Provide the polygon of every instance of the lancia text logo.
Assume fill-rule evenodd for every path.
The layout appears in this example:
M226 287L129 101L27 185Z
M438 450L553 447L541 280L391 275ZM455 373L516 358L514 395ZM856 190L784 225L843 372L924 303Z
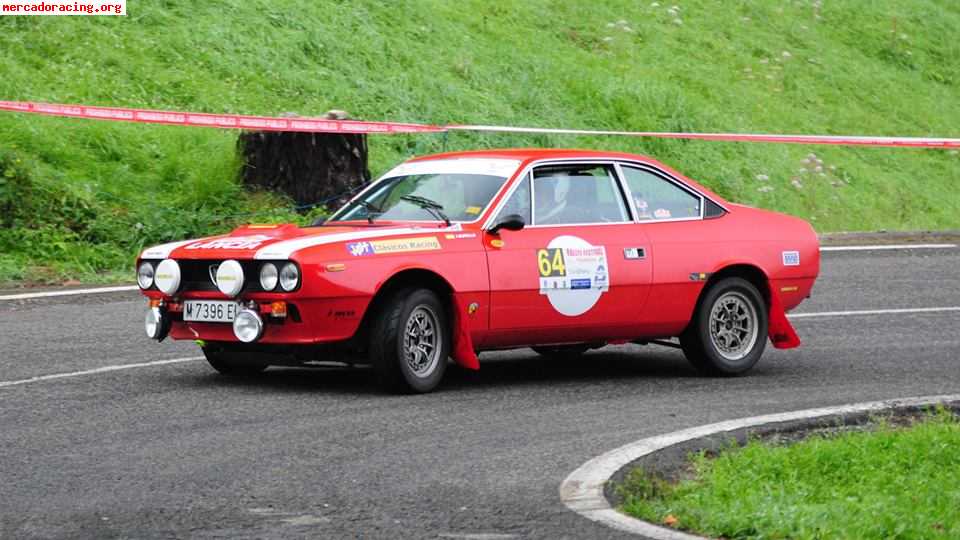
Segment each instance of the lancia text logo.
M209 277L214 285L217 285L217 281L216 277L218 268L219 268L219 264L211 264L208 268Z

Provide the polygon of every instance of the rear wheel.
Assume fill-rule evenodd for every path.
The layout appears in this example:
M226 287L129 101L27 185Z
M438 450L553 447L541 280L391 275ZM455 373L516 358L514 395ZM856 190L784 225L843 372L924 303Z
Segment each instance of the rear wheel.
M531 347L536 353L542 356L556 360L563 361L571 361L579 359L590 347L585 344L577 344L575 345L541 346Z
M267 363L257 359L255 355L250 353L233 352L207 346L202 348L205 356L209 364L222 375L231 376L253 376L259 374L268 367Z
M707 292L697 308L692 323L680 338L681 347L687 359L700 371L710 375L729 376L743 374L753 367L762 355L766 344L768 317L765 302L754 285L742 278L725 278L713 285Z
M445 308L435 293L427 289L403 289L387 300L375 317L371 328L369 354L380 386L387 390L409 393L423 393L431 391L437 387L445 372L450 349L450 331Z

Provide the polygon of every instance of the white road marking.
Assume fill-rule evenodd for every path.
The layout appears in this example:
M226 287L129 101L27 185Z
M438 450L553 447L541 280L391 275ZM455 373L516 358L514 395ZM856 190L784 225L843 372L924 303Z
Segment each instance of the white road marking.
M622 514L611 507L604 494L604 486L620 469L639 458L674 445L720 433L768 424L794 421L821 417L879 411L895 407L916 407L960 400L960 394L888 400L805 410L739 419L716 423L643 439L627 444L588 461L569 475L560 486L560 498L568 508L586 518L620 530L659 540L690 540L704 538L660 526Z
M82 289L75 289L56 291L49 291L33 293L28 293L4 295L0 295L0 301L6 301L32 299L40 298L66 296L77 295L100 294L104 293L130 291L138 290L139 286L114 286L112 287L105 287Z
M205 359L201 356L152 361L139 363L106 366L93 369L79 371L36 376L31 378L9 381L0 381L0 388L20 385L49 380L68 378L130 369L174 364L190 362Z
M848 251L866 251L889 250L933 249L948 249L957 248L957 244L895 244L893 245L863 245L841 246L827 246L819 248L821 252Z
M465 540L509 540L519 538L521 536L514 534L490 533L441 533L437 536L443 538Z
M866 310L844 311L819 312L787 314L787 318L803 318L826 317L851 316L874 315L899 314L953 312L960 311L960 307L954 306L952 307L907 308L895 309L886 309Z

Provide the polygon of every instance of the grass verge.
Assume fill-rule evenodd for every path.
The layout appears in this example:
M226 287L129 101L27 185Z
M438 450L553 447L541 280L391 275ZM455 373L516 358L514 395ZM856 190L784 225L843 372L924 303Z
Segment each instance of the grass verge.
M807 539L821 538L900 539L959 538L960 530L960 419L948 410L940 410L904 427L881 421L876 429L864 432L844 432L833 436L815 435L787 446L754 440L742 447L732 447L711 458L702 453L691 456L691 477L671 484L640 469L632 470L616 490L623 499L621 510L637 518L711 536L735 539L784 538Z

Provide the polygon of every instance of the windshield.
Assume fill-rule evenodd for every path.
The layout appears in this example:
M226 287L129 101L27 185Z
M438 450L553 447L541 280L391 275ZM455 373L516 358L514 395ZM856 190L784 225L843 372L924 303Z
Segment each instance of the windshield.
M479 174L440 173L398 176L384 179L336 213L329 221L367 220L430 221L438 220L430 211L409 198L425 198L442 206L442 212L452 221L468 222L476 220L505 182L507 177Z

